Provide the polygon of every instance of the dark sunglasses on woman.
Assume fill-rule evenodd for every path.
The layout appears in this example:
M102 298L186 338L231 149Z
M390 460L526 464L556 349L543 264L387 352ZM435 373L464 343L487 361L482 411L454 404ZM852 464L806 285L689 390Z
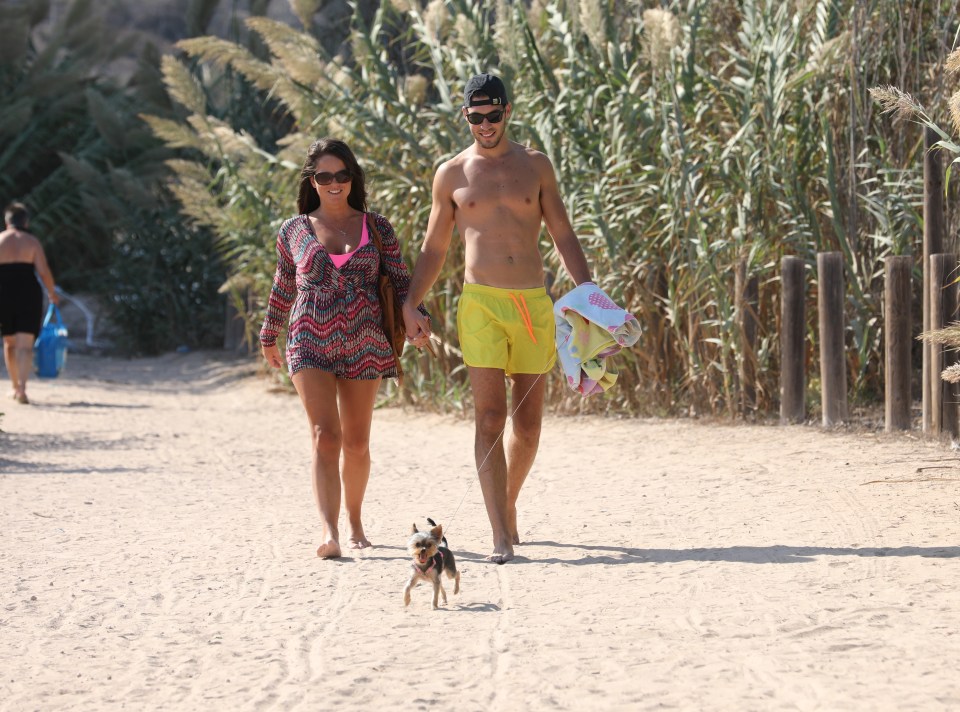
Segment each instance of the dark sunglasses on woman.
M488 120L491 124L495 124L501 122L505 113L505 109L498 109L485 114L481 113L467 113L466 118L469 123L473 125L481 125L484 119Z
M351 175L349 171L346 170L342 170L335 173L325 172L316 173L313 177L315 182L319 185L328 185L335 181L339 184L349 183L351 180Z

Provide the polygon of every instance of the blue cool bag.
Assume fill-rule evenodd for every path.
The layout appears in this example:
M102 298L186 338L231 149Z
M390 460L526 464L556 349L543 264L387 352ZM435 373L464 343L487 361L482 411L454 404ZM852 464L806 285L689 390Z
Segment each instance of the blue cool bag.
M43 378L56 378L62 370L65 364L68 342L68 332L62 321L59 310L52 302L48 308L40 333L35 343L34 354L34 363L37 376Z

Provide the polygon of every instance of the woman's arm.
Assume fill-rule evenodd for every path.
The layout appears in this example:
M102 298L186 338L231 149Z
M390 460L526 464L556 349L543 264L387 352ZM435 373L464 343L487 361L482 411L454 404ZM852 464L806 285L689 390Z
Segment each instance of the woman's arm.
M277 239L277 265L270 294L263 324L259 334L260 342L263 347L274 346L278 338L281 329L285 327L288 315L296 296L296 266L292 258L286 238L286 224L280 230Z
M59 296L56 292L56 286L53 276L46 259L42 246L38 240L34 238L35 243L33 264L36 271L40 277L46 288L49 300L54 304L59 304Z

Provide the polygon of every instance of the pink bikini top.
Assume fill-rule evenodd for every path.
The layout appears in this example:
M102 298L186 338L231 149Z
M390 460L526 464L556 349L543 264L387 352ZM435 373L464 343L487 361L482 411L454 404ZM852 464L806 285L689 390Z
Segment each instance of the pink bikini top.
M343 254L332 254L328 252L328 256L337 268L339 269L361 248L369 242L367 222L364 218L363 223L361 238L360 242L354 250Z

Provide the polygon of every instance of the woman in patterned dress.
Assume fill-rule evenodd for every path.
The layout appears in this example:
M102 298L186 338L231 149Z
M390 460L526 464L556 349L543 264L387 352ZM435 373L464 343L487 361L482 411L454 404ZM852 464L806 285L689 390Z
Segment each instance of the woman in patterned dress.
M338 524L342 487L350 548L361 549L371 546L361 523L361 509L370 471L369 439L375 398L382 378L397 376L392 348L382 328L382 316L376 289L381 259L401 301L406 297L410 280L393 228L385 217L367 211L364 173L347 143L326 137L311 144L301 174L298 199L298 215L283 222L277 238L277 266L260 337L264 357L275 369L284 366L276 341L282 326L287 325L286 358L292 381L302 401L310 425L313 449L312 468L315 497L322 521L322 540L316 555L331 559L341 555ZM382 238L383 254L379 253L369 233L373 223Z

